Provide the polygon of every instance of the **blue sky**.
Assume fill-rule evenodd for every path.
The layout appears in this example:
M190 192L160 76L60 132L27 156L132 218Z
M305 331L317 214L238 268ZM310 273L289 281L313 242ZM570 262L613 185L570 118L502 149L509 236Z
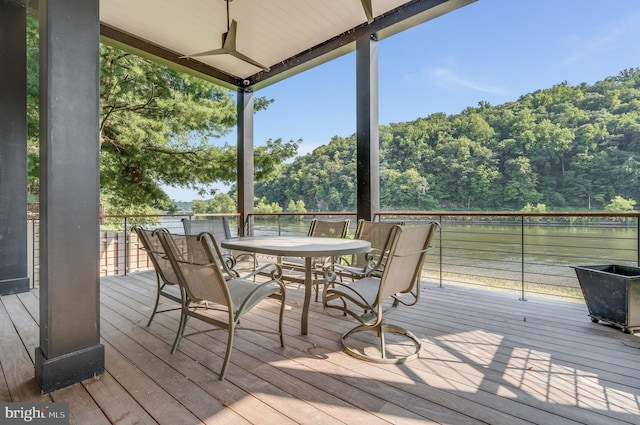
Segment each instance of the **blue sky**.
M571 85L596 82L630 68L640 67L640 0L480 0L461 9L379 42L379 121L381 125L409 121L438 112L455 114L484 100L494 105L516 100L522 95L566 81ZM256 92L256 96L263 96L276 100L267 110L255 114L254 137L256 145L264 144L268 139L303 140L299 150L302 155L330 141L333 136L347 137L355 133L355 52ZM189 201L200 198L194 192L173 188L166 188L168 194L176 201ZM236 145L235 132L221 140Z

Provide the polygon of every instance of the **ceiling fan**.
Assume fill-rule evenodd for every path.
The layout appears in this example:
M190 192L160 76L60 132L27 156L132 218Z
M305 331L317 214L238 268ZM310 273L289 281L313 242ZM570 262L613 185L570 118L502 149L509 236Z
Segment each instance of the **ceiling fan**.
M362 6L366 15L368 23L371 24L374 20L372 5L372 0L361 0Z
M230 21L229 14L229 3L233 0L224 0L227 4L227 32L222 34L222 47L220 48L193 54L189 55L181 56L181 58L190 58L206 56L221 55L227 54L269 72L270 68L239 52L236 45L237 31L237 23L234 19Z

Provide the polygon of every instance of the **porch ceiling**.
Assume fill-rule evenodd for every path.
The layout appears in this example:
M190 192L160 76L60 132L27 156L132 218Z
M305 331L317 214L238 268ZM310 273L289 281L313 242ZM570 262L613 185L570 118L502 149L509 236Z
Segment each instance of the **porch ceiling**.
M230 19L237 21L237 51L268 67L268 71L227 54L192 58L180 58L186 55L221 48L223 35L227 30L227 0L100 0L101 41L159 62L193 72L231 88L242 87L261 88L354 50L356 38L369 34L375 34L379 40L464 6L477 0L271 0L267 1L245 0L231 0L229 5ZM372 6L373 20L368 21L364 7L368 3ZM32 0L31 4L36 7L37 1Z

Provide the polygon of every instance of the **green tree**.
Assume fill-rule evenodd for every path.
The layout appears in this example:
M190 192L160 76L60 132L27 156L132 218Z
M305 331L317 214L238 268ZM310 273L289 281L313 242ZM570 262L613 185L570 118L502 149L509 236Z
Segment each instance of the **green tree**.
M219 214L224 213L233 213L237 212L237 208L235 200L228 194L224 193L217 193L212 199L207 202L207 212Z
M401 173L395 170L381 170L381 186L380 201L382 209L395 210L401 209L408 210L423 210L430 209L436 206L435 201L430 194L430 187L426 178L420 175L416 169L410 169Z
M302 214L307 212L306 208L305 207L304 201L300 200L296 201L291 200L290 199L287 207L286 212L291 213L298 213ZM295 217L299 220L303 220L303 216L301 215Z
M616 213L636 212L635 209L636 201L632 199L626 199L620 196L615 196L610 202L609 204L605 206L605 211Z
M505 205L513 208L523 204L538 203L540 196L536 189L537 183L537 175L532 171L529 159L524 157L519 157L506 161L504 174L505 184L503 184L502 199Z
M287 207L286 211L289 213L306 213L307 211L305 207L304 201L300 200L295 201L291 200L290 200Z
M254 208L254 212L260 214L278 214L283 212L282 207L278 203L274 202L269 203L265 197L262 197L257 203Z
M435 158L431 164L433 172L439 176L438 181L437 198L448 206L456 208L486 208L490 188L499 175L497 164L493 151L478 142L471 140L464 136L457 138L450 138L437 145Z
M531 209L543 205L550 210L558 208L603 209L607 200L617 195L627 199L640 199L640 69L631 69L591 85L569 86L566 82L522 96L517 101L494 106L482 101L476 108L470 107L455 115L438 113L409 122L380 126L380 201L382 209L500 209L519 210L528 204ZM329 144L282 167L280 175L256 185L256 194L285 205L292 199L302 199L311 210L336 211L354 210L356 195L355 134L348 137L333 137Z
M213 195L211 184L218 182L230 184L236 181L236 148L219 140L228 134L236 122L236 107L233 92L204 80L149 61L106 45L100 45L100 165L101 201L107 205L107 212L146 212L148 207L166 210L175 206L161 187L170 186L189 188ZM38 56L37 21L29 19L28 28L29 98L28 115L30 151L30 188L37 188L38 101L37 70ZM284 142L279 139L255 148L255 175L257 180L269 178L283 162L297 154L298 142ZM255 100L255 111L264 110L272 101L261 97Z
M205 201L203 200L194 200L191 205L192 205L191 208L194 213L199 214L203 214L207 212L207 205Z
M541 203L534 205L527 203L522 209L521 211L525 213L544 213L548 210L546 210L546 205Z

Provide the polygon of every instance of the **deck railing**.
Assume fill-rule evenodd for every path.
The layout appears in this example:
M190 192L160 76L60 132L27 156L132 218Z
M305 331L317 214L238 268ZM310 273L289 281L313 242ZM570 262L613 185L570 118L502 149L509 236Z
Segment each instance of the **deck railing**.
M465 285L512 292L524 301L529 296L554 297L569 300L582 301L582 295L572 266L602 264L640 265L639 214L579 213L479 213L457 212L428 213L414 212L388 212L376 214L375 220L390 221L404 221L407 227L437 220L441 225L423 269L423 279L443 285ZM230 216L232 234L237 234L237 214L177 214L169 215L104 216L104 224L109 226L100 230L100 272L102 276L122 274L149 269L152 265L140 247L132 227L137 224L166 228L174 232L182 232L181 218L196 219L214 215ZM350 234L355 233L356 213L325 212L301 214L249 214L245 233L259 235L305 235L311 218L339 219L348 218L352 220ZM38 257L38 219L29 220L29 259L30 277L34 286L39 283Z

